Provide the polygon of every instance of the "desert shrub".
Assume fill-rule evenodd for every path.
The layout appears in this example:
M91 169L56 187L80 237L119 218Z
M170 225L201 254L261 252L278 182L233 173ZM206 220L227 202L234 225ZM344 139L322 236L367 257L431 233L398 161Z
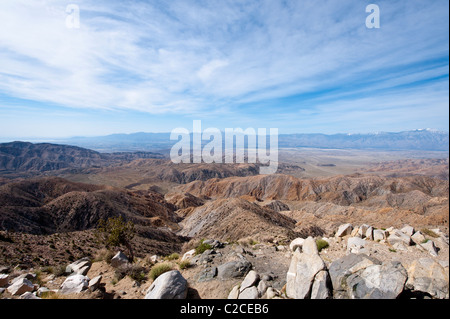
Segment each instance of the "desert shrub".
M184 260L186 261L182 261L178 263L180 270L183 270L189 268L191 266L191 262L188 260Z
M314 225L309 227L301 229L298 237L303 238L313 237L313 238L317 237L321 237L325 235L325 231L321 228L318 226L317 226Z
M421 230L422 233L426 235L434 238L438 238L440 236L433 231L429 229L425 228Z
M327 248L329 247L329 243L326 241L322 239L317 239L316 242L317 247L319 252L323 249Z
M115 274L115 278L119 281L125 277L125 276L129 276L132 279L140 283L141 282L146 280L147 278L146 274L149 270L144 267L138 265L128 264L127 264L116 269Z
M173 268L172 264L168 263L161 263L163 264L158 264L152 267L151 271L150 269L149 277L150 279L155 280L161 275L166 272L173 270Z
M51 273L56 276L61 276L65 274L66 267L61 265L57 266L52 268L52 272Z
M174 253L170 255L165 257L164 259L168 261L171 261L176 260L180 258L180 255L178 253Z
M203 240L202 240L199 245L195 248L195 254L197 255L201 254L207 250L213 248L212 246L208 244L203 242Z
M125 246L128 251L129 260L132 261L134 260L134 254L132 244L132 240L135 234L134 224L130 221L126 222L121 215L117 217L112 217L107 220L100 219L96 231L96 236L100 242L102 242L107 248Z
M114 252L108 249L101 249L97 251L93 259L94 262L104 261L109 264L110 264L111 260L114 256Z

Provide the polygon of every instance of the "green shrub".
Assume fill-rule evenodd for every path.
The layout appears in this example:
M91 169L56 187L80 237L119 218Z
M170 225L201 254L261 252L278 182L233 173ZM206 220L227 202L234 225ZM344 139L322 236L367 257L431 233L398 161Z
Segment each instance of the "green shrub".
M326 241L322 239L317 239L316 242L317 247L319 252L323 249L327 248L329 247L329 243Z
M184 260L186 261L182 261L178 264L180 269L183 270L188 268L192 265L191 264L189 260Z
M166 272L173 270L173 268L172 264L168 263L161 263L163 264L158 264L152 267L151 271L150 269L149 277L150 279L155 280L161 275Z
M207 250L214 248L212 246L208 244L203 242L203 239L200 244L195 249L195 254L197 255L201 254Z
M164 259L168 261L176 260L180 258L180 255L178 253L174 253L170 255L165 257Z
M426 235L434 238L438 238L440 236L433 231L429 229L425 228L421 230L422 233Z

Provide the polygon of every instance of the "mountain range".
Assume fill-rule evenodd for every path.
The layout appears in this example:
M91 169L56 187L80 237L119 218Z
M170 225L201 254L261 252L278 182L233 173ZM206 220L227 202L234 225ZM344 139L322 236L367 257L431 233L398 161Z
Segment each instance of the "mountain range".
M21 172L38 171L50 171L68 168L82 168L109 165L126 162L138 159L159 158L163 158L162 154L147 152L136 152L132 153L126 152L103 153L75 146L54 144L44 143L34 144L27 142L13 142L0 144L0 171L17 171Z
M383 132L360 134L279 134L279 147L284 148L299 148L352 149L404 150L449 151L449 133L428 129L417 129L417 130L398 132ZM77 137L59 141L62 143L84 147L104 152L121 151L145 151L166 150L171 148L176 142L170 140L170 133L142 133L122 134L115 134L106 136L92 137Z

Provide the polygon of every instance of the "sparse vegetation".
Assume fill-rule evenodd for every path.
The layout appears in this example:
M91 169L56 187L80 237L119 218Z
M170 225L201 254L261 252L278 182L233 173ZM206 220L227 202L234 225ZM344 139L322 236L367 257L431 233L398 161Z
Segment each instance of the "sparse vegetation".
M195 254L197 255L201 254L207 250L210 249L212 249L212 246L206 243L205 244L203 238L200 243L195 249Z
M131 221L125 222L122 216L112 217L106 221L100 218L98 225L96 234L99 239L107 248L125 246L128 251L129 260L132 261L134 260L134 254L131 242L135 234L134 225Z
M319 252L323 249L327 248L329 247L329 243L326 241L322 239L317 239L316 242L317 247Z
M93 259L93 262L105 261L106 263L110 264L111 260L114 256L115 255L114 252L108 249L100 249L95 255Z
M186 261L180 261L178 264L178 265L181 271L182 270L189 268L191 266L191 262L188 260L184 260Z
M438 238L440 236L433 231L427 228L425 228L421 230L422 233L426 235L434 238Z
M180 258L180 255L178 253L174 253L170 255L165 257L164 259L168 261L171 261L176 260Z
M123 266L115 270L115 278L119 281L125 277L125 276L129 276L132 279L140 283L148 278L147 277L146 273L149 271L146 268L138 265L132 265L128 264L125 266Z
M163 264L158 264L152 267L149 274L149 278L153 280L153 281L155 280L161 275L166 272L173 270L173 265L169 263L161 263Z

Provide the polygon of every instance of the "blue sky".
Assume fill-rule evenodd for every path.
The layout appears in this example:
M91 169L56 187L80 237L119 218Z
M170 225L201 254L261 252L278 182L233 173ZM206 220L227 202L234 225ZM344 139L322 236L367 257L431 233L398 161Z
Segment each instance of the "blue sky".
M139 132L168 132L177 127L192 128L192 120L202 120L203 127L279 128L280 133L361 133L381 131L398 131L427 128L449 131L449 32L448 0L370 0L302 0L230 1L222 0L184 1L40 0L1 0L0 5L0 140L23 138L86 136ZM381 28L366 29L366 5L376 3L381 10ZM80 10L80 28L67 28L67 4L76 4Z

